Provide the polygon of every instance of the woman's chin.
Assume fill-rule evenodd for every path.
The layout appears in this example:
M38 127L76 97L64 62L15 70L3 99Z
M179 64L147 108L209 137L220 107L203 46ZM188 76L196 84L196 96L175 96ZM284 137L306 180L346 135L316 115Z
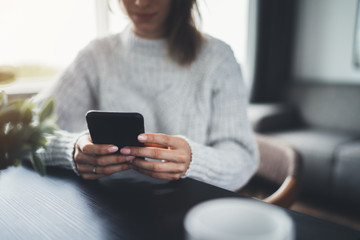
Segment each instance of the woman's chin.
M140 26L134 26L133 30L136 35L142 38L154 39L158 38L162 38L163 36L163 31L159 31L156 27L150 26L147 24L143 24Z

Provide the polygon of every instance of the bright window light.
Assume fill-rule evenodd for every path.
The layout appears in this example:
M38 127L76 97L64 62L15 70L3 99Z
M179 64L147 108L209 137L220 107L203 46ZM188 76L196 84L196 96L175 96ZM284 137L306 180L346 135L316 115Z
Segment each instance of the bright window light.
M35 86L28 81L36 82L45 76L49 79L66 67L74 58L80 49L84 47L90 40L96 37L96 29L95 2L87 0L30 0L0 0L0 70L6 68L15 69L17 76L17 80L13 84L28 91L28 85Z
M96 27L95 18L94 1L84 0L59 0L10 0L0 0L0 64L43 64L61 68L68 64L74 57L80 48L81 48L96 36Z
M118 0L31 0L0 0L0 71L6 67L16 68L20 74L16 81L16 91L26 91L35 92L39 90L34 82L51 79L69 65L79 51L94 38L121 31L128 23L128 19L120 8ZM246 57L248 6L249 0L202 0L198 1L202 17L200 26L203 31L228 43L232 48L238 61L242 66L244 72L246 72ZM108 11L108 2L112 10ZM4 90L4 84L0 88Z
M248 9L248 0L199 0L199 6L202 17L202 29L203 31L228 43L232 48L238 61L241 65L245 64L246 60L247 29Z

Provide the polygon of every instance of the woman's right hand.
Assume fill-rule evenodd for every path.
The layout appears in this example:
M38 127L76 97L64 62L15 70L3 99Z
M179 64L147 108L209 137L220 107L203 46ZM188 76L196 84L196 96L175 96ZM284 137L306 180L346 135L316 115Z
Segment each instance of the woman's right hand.
M118 172L124 171L133 167L130 163L135 157L133 156L126 156L118 154L112 154L117 151L118 151L118 147L113 145L105 144L96 144L92 143L91 137L87 134L80 137L75 144L74 159L77 169L80 175L85 179L97 179Z

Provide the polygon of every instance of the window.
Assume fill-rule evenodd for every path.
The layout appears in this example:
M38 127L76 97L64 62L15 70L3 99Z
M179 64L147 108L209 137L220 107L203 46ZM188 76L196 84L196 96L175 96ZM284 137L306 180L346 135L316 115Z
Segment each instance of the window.
M360 68L360 0L358 0L357 13L355 29L354 46L354 63L356 67Z
M238 61L241 65L245 65L246 61L247 28L248 10L248 0L224 0L220 2L217 0L199 0L199 6L202 16L202 30L205 32L226 42L231 46Z
M91 40L97 37L120 31L128 24L128 19L119 7L118 0L34 0L0 0L0 74L2 69L15 71L17 75L16 81L9 85L0 85L0 89L5 89L8 93L17 92L38 92L43 85L47 83L66 67L70 64L78 52L82 48ZM198 0L202 18L200 26L203 31L223 40L231 46L238 61L242 66L243 72L246 72L246 52L248 5L248 0L223 0L220 4L218 0ZM111 5L111 11L109 11L107 4Z
M15 71L17 75L17 79L15 83L8 86L4 85L0 86L3 89L10 92L15 91L38 91L41 83L50 79L70 63L80 49L96 36L95 1L83 0L64 0L60 1L56 0L34 0L30 1L26 0L0 0L0 68Z

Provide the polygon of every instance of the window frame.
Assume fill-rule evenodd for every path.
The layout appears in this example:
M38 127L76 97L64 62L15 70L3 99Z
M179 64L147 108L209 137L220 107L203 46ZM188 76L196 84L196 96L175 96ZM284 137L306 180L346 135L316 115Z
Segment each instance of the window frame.
M354 45L353 62L355 66L355 67L360 69L360 0L358 0L357 7L356 11L357 11L356 15L356 19L354 35Z

